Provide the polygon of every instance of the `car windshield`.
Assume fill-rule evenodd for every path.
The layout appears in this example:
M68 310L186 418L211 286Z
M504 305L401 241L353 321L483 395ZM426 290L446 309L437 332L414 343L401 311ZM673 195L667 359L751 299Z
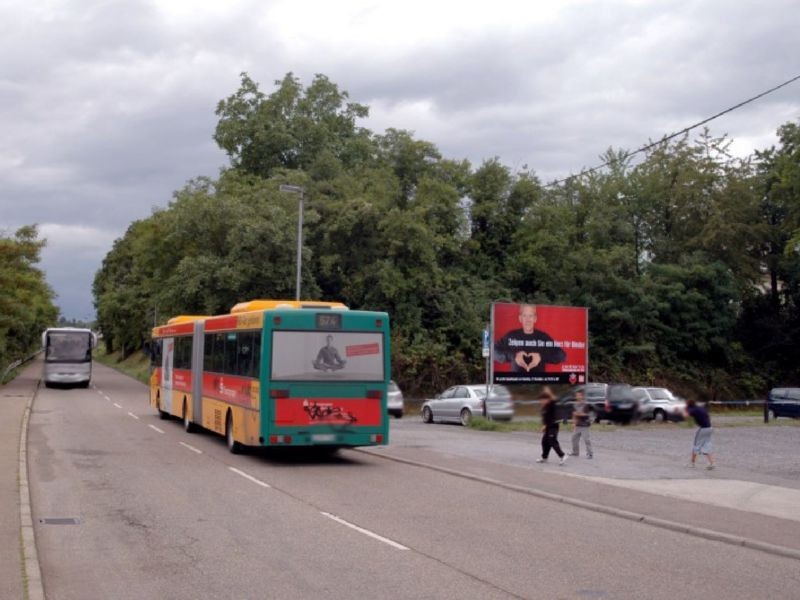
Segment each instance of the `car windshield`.
M389 386L389 388L388 388L390 392L395 392L400 391L399 387L394 381L390 381Z

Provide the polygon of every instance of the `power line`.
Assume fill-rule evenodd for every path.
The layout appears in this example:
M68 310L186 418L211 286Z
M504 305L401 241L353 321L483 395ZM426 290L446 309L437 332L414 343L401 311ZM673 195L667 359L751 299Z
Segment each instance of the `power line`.
M659 140L646 145L636 150L627 153L620 158L615 160L623 160L642 152L646 151L674 138L684 134L691 130L707 123L780 89L800 79L800 74L776 86L705 119ZM551 182L542 187L552 187L565 182L597 171L609 165L612 161L607 161L599 165L582 171L577 174L569 176L565 178Z

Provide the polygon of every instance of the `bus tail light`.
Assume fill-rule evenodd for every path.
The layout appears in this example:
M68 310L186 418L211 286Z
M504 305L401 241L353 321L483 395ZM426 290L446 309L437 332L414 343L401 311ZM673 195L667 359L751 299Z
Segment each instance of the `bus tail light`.
M276 445L277 444L291 444L292 440L291 435L273 435L269 437L270 444Z
M289 389L271 389L270 392L270 397L275 398L289 398Z
M372 399L381 399L382 397L382 392L379 390L369 390L367 393L367 398Z
M370 437L370 441L373 443L377 443L379 444L383 442L383 435L381 434L372 434Z

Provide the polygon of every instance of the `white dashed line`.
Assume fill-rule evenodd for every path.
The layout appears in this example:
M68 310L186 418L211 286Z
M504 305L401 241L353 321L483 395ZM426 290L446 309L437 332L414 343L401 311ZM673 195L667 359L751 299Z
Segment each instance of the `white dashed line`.
M272 487L268 484L255 478L248 474L233 467L229 467L229 470L261 486L267 488Z
M154 430L159 433L164 434L164 431L155 426L151 424L147 425Z
M322 511L321 514L337 522L353 529L357 531L400 550L408 550L408 548L394 541L348 522L334 515Z
M123 407L117 403L114 403L113 405L118 408L122 409Z
M188 444L183 442L179 442L179 444L194 452L198 454L202 454L202 451Z
M108 401L111 402L111 398L108 396L104 394L103 393L103 397Z
M139 420L139 417L136 415L130 412L126 413L131 417L137 420Z

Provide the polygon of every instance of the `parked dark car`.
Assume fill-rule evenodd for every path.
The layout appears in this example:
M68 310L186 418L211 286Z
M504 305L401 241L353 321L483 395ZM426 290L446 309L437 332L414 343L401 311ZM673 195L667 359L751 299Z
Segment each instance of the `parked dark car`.
M774 419L778 417L783 417L800 418L800 388L775 388L769 391L768 404L768 415L770 419Z
M604 419L613 422L627 424L638 418L638 404L631 385L625 384L589 383L570 388L567 392L560 397L557 402L557 413L559 418L569 420L572 414L576 390L583 390L590 419L597 423Z

